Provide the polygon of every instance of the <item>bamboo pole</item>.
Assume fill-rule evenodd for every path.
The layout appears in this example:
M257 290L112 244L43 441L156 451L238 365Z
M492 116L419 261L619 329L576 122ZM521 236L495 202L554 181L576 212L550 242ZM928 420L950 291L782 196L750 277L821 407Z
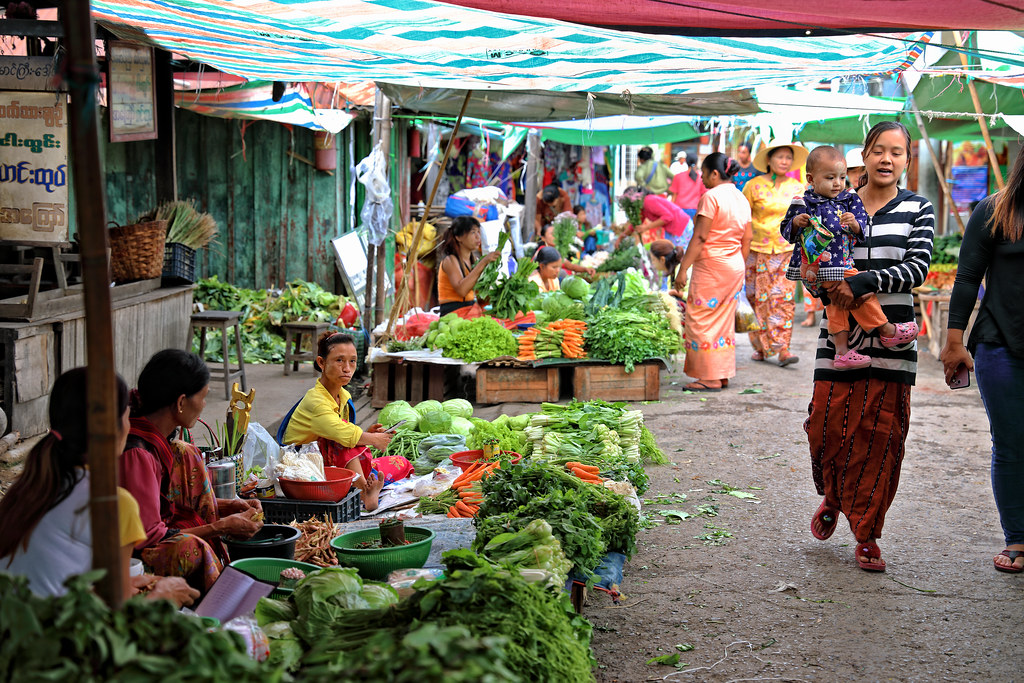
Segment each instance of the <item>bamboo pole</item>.
M386 301L386 243L387 235L377 248L376 299L374 315L374 326L379 325L383 320ZM382 149L390 183L391 172L390 163L391 137L391 99L378 90L381 97L380 101L381 105L379 112L380 122L379 140L383 143ZM393 200L393 216L395 211L400 209ZM375 106L375 118L379 115Z
M967 73L967 83L980 128L985 142L988 157L999 191L1005 187L1003 180L986 120L986 116L981 106L979 97L972 77ZM959 31L954 29L953 34L955 43L958 48L963 48L963 43ZM967 57L961 50L958 54L962 65L966 68L968 64Z
M96 96L101 81L94 54L95 36L89 0L67 0L61 13L67 52L67 79L70 88L69 121L70 157L76 202L77 227L81 245L87 344L87 380L88 444L87 461L90 467L90 515L94 568L107 570L97 586L97 593L113 608L118 608L123 601L125 577L122 573L117 501L116 432L120 416L117 412L114 354L105 203L104 176L99 147L99 109Z
M933 167L937 175L940 186L947 201L959 225L961 234L965 231L965 226L953 200L950 189L946 181L945 175L924 125L921 115L915 111L914 116L923 140L929 149Z
M377 262L377 246L368 241L367 248L367 266L365 286L364 314L362 318L364 326L368 326L372 329L375 324L371 315L374 310L374 287L377 280L375 274ZM380 139L380 111L383 105L382 101L383 93L379 88L375 88L375 98L373 120L371 131L371 154Z
M540 157L541 147L541 139L539 130L530 128L528 132L526 144L526 170L524 208L522 215L521 234L524 238L528 234L531 239L537 239L536 216L537 195L543 190L540 186L541 180L541 161Z
M405 268L405 274L400 283L396 284L396 293L385 332L375 343L379 345L390 338L398 316L404 308L408 295L408 282L418 263L418 252L423 232L429 213L429 209L432 205L444 174L439 173L433 184L425 210L413 236L409 251L409 256ZM440 166L442 170L446 168L458 132L473 91L467 90L464 101L457 118Z

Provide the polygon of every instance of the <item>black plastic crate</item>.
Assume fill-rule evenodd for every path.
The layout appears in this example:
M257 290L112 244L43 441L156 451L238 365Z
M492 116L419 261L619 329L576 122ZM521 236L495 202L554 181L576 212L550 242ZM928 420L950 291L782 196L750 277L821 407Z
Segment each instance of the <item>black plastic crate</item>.
M336 523L343 523L359 519L362 507L359 490L353 489L341 502L331 503L316 501L303 501L280 497L260 499L263 509L266 523L287 524L294 520L300 521L306 521L314 517L322 518L326 515Z
M195 264L196 250L180 243L165 243L164 263L162 273L162 282L173 284L190 284L195 282Z

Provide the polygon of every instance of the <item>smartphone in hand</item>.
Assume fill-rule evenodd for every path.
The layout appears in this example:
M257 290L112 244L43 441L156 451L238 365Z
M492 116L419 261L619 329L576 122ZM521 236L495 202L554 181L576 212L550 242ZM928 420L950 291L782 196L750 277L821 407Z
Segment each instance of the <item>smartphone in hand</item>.
M962 364L957 367L957 368L949 383L949 387L954 390L965 388L970 386L970 374L966 365Z

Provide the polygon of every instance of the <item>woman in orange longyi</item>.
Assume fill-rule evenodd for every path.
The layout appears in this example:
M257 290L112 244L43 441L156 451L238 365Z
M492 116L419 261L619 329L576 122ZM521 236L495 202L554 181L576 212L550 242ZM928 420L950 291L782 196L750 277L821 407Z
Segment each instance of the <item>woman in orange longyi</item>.
M372 458L367 447L372 446L383 452L389 445L392 435L385 432L379 423L365 430L349 422L348 403L350 395L345 388L355 373L358 357L353 338L347 334L327 331L319 339L315 366L322 375L294 409L288 421L283 440L287 444L304 444L317 441L325 466L346 467L362 477L354 481L353 485L360 489L363 505L369 511L376 509L380 492L385 484L408 477L414 471L411 463L402 456L388 456Z

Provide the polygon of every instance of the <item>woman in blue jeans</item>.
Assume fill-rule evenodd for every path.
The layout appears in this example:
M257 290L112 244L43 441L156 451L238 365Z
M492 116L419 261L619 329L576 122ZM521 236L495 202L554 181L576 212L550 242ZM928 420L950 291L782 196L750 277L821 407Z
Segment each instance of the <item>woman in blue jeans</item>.
M994 557L995 570L1017 574L1024 571L1024 405L1024 278L1024 239L1024 154L1019 154L1005 189L982 201L972 214L965 232L950 307L946 343L940 355L948 384L961 365L976 372L977 383L989 418L993 445L991 472L993 492L1005 538L1006 549ZM964 346L964 333L983 278L987 278L984 296L968 342Z

